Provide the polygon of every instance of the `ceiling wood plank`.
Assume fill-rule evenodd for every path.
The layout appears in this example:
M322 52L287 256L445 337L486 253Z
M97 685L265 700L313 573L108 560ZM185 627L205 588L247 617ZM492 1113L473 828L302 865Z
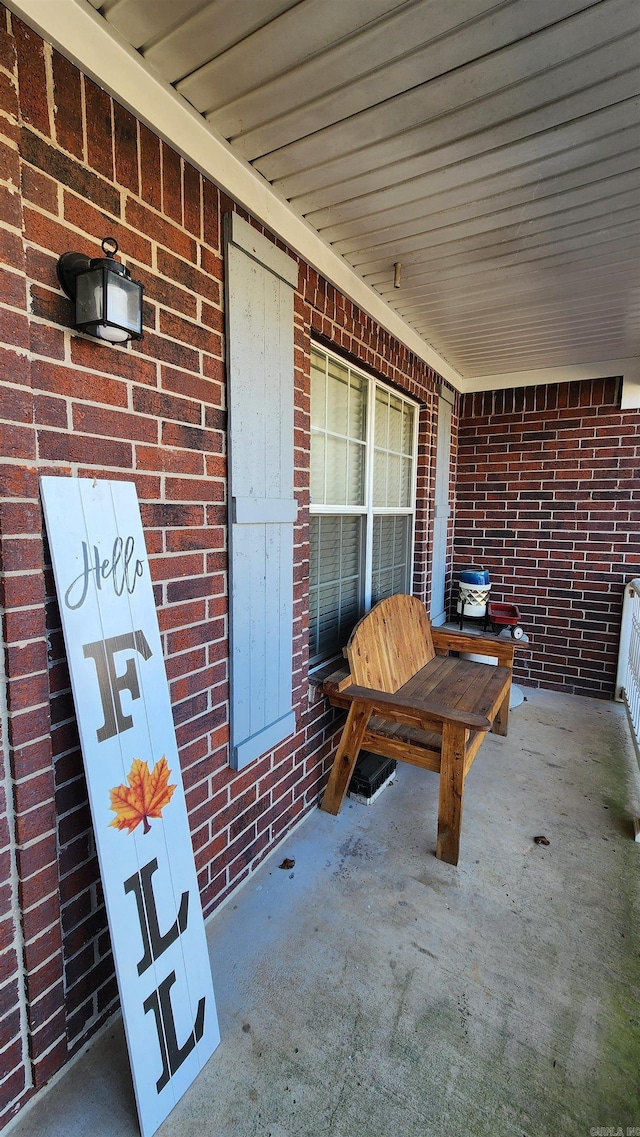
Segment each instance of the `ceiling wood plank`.
M273 78L282 71L289 70L325 48L328 34L333 42L356 31L404 4L406 0L338 0L302 0L282 14L184 78L177 84L177 88L196 108L205 114Z
M393 98L261 157L254 165L266 178L285 184L297 174L322 167L340 180L341 163L349 162L352 175L360 165L368 169L367 148L376 146L384 164L398 160L398 146L416 144L429 123L431 130L441 126L455 138L456 129L474 133L525 112L569 92L595 88L601 77L586 80L586 68L602 68L604 78L638 65L638 54L620 37L634 34L640 25L640 8L623 0L610 0L617 8L617 14L623 28L613 25L599 5L579 14L410 89ZM527 9L537 12L547 1L541 0ZM420 128L411 141L406 137L413 128ZM615 63L621 52L626 62ZM548 84L556 89L548 96Z
M510 116L511 103L505 92L488 101L481 111L460 112L467 127L452 133L452 115L442 119L432 131L422 126L420 145L410 146L402 158L394 142L384 146L384 156L390 160L377 167L371 161L366 172L356 172L365 155L361 152L354 156L351 175L345 178L342 160L329 160L322 168L274 181L274 185L304 216L311 215L322 206L339 207L342 202L351 203L351 211L362 209L361 198L378 192L378 204L395 195L399 201L415 197L415 178L488 156L490 170L500 168L508 154L507 148L513 146L526 162L586 140L606 122L603 134L637 125L637 106L632 103L640 93L640 68L609 78L585 90L583 68L576 64L573 75L577 88L552 102L541 102L548 88L544 80L538 80L537 100L531 100L536 109ZM498 110L506 117L490 120L492 110ZM382 157L382 149L377 154L376 161ZM586 123L588 115L594 120Z
M143 50L145 58L168 82L175 83L207 64L211 59L221 55L285 12L299 4L299 0L213 0L190 17L183 20L167 35L159 36Z
M636 149L557 178L533 181L507 193L498 193L488 198L471 200L464 204L451 207L446 195L440 195L439 201L417 202L397 211L399 220L393 224L330 242L335 251L348 256L358 251L377 248L387 245L396 250L399 241L426 232L473 223L478 231L498 226L502 218L519 213L522 219L556 213L565 208L617 192L626 185L632 185L640 175L640 154Z
M640 237L629 248L626 257L607 255L589 261L589 271L585 272L579 262L542 275L526 272L520 275L510 273L508 294L499 276L484 288L480 283L462 290L456 286L448 287L440 283L437 288L431 289L427 286L412 288L402 300L397 302L397 310L406 320L425 322L441 313L462 319L470 315L491 323L500 319L503 313L525 311L528 317L536 308L550 302L571 306L592 294L596 296L611 295L615 292L628 298L629 303L638 303L638 294L633 287L637 282L637 261L640 244Z
M421 0L345 41L330 45L316 56L214 113L210 119L250 161L388 100L516 39L519 33L517 11L525 13L524 27L540 26L539 15L532 24L532 6L525 0L515 0L506 7L502 1L491 3L481 0ZM568 11L576 10L582 0L570 0Z
M483 234L492 235L497 242L506 239L513 228L530 233L541 231L547 233L560 224L568 213L574 221L618 207L621 195L627 195L632 206L637 203L640 186L640 166L625 173L609 176L573 190L554 195L523 200L507 209L497 209L486 214L459 217L447 212L426 218L422 226L417 222L413 222L414 230L410 233L378 234L382 239L374 245L366 245L362 242L342 242L332 246L356 267L377 261L387 262L391 258L396 260L421 255L424 250Z
M141 48L150 40L161 36L165 36L186 19L196 10L202 7L202 0L181 0L179 8L174 0L112 0L108 3L95 5L119 33L123 35L134 48Z
M373 194L355 198L336 207L306 214L307 220L327 239L339 239L338 225L351 232L351 226L363 225L384 226L387 219L397 217L401 209L413 208L435 199L434 212L438 210L439 198L452 205L477 201L526 186L535 187L549 177L581 172L583 168L603 160L611 160L617 155L637 154L640 137L640 102L624 110L631 123L619 130L608 129L619 116L617 112L573 123L547 137L523 140L502 149L468 159L458 165L446 166ZM394 189L399 191L395 203L390 203Z
M609 227L594 226L589 243L585 245L583 234L560 241L556 240L543 247L521 248L489 257L482 253L474 258L469 252L463 255L447 255L441 258L430 258L416 267L416 278L422 277L434 283L444 279L461 278L505 270L517 266L535 266L540 270L566 263L570 257L582 255L585 261L602 246L615 242L622 243L637 236L640 231L640 219L635 211L633 220ZM381 282L389 280L388 273L381 276L372 273L367 279L369 286L376 289ZM408 283L413 279L408 269L405 275Z

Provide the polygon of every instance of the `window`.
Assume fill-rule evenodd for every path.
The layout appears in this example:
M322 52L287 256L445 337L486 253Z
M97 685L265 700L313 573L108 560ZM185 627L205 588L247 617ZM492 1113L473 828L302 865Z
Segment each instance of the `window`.
M311 496L310 539L310 659L313 664L330 657L342 647L357 620L377 601L392 594L410 590L415 503L417 408L413 402L321 349L313 347L311 362Z

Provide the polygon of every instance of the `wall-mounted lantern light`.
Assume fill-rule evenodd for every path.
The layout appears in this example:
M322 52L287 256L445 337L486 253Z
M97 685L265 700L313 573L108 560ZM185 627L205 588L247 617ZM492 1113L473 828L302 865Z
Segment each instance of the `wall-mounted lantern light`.
M102 242L103 258L90 258L84 254L71 252L64 253L58 260L57 269L58 280L65 294L75 302L75 326L78 330L101 339L116 343L142 338L142 307L143 285L133 280L127 268L114 258L118 250L117 240L108 236Z

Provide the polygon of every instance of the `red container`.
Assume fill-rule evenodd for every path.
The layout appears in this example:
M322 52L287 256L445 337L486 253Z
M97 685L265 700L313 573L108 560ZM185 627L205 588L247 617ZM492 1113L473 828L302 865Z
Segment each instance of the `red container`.
M507 626L514 626L519 624L521 618L519 609L516 605L497 602L488 602L488 618L491 623Z

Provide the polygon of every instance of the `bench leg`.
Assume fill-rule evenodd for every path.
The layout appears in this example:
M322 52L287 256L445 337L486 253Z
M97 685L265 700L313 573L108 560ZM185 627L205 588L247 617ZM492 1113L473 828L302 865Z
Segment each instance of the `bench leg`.
M507 736L508 730L509 707L510 697L510 687L498 711L491 728L492 733L501 736Z
M329 779L321 804L323 810L335 815L340 812L372 712L371 704L355 700L351 704Z
M438 834L437 840L436 857L456 866L458 862L464 790L464 771L467 730L462 724L444 722L443 728L439 793Z

